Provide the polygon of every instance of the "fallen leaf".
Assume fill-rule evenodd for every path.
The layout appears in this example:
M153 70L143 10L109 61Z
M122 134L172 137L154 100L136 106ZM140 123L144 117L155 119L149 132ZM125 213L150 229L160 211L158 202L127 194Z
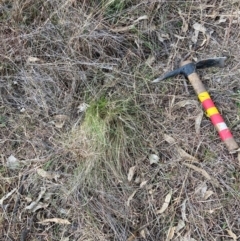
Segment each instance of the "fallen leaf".
M192 39L193 43L195 43L196 45L198 38L199 32L202 32L204 35L206 32L206 28L200 24L199 23L195 23L193 26L193 27L195 31L193 37L192 35Z
M60 176L59 174L47 171L46 171L43 169L39 168L38 170L37 168L37 174L42 177L45 178L49 179L53 179L57 181L57 180Z
M185 151L177 145L175 144L177 143L174 138L173 138L170 136L166 134L164 134L164 140L168 142L169 144L177 146L176 147L176 151L177 151L179 156L186 161L189 161L197 163L200 161L198 159L192 156Z
M188 37L179 36L181 35L174 34L174 36L180 40L183 40L187 38Z
M160 33L161 32L156 32L158 40L163 43L164 41L169 39L170 38L168 34Z
M0 205L3 205L3 202L16 192L17 189L15 187L13 190L3 196L0 200Z
M182 32L186 33L188 29L188 24L183 15L180 9L178 9L178 11L179 15L182 20L183 24L182 22Z
M139 184L141 182L141 178L140 177L136 177L135 181L133 181L137 184Z
M127 206L130 206L130 203L133 198L135 195L137 191L136 189L129 197L127 201Z
M153 154L152 153L149 157L150 164L155 164L159 162L159 157L157 155Z
M43 61L39 58L30 56L27 58L27 63L32 63L41 62Z
M49 205L50 204L40 202L38 203L32 208L32 212L36 212L38 210L43 208L44 209L48 207Z
M191 164L187 163L183 163L184 165L194 170L204 176L207 180L211 180L212 179L210 175L203 169Z
M142 188L146 185L148 181L146 180L144 181L142 181L140 185L140 188Z
M154 62L156 60L155 56L151 55L150 55L146 61L145 64L146 62L146 66L147 65L151 67L151 66Z
M186 161L194 162L196 163L200 161L194 157L193 156L189 154L181 148L179 147L177 147L177 151L180 157Z
M33 211L38 204L39 202L42 198L46 191L46 188L45 187L41 187L41 190L39 194L37 199L29 204L29 205L24 208L27 210Z
M237 241L237 237L236 234L231 231L232 230L226 229L226 231L227 231L229 236L235 241Z
M139 21L148 19L148 16L146 15L144 15L140 17L136 20L135 19L134 23L140 22Z
M164 134L164 140L168 142L169 144L173 144L172 145L177 143L175 140L175 139L170 136L166 134Z
M202 120L203 116L203 112L202 109L196 117L195 122L195 130L197 135L201 134L200 133L200 127Z
M135 173L136 167L137 166L131 166L133 167L129 168L128 177L128 178L129 183L132 179Z
M172 195L172 191L171 190L169 194L167 194L167 197L166 195L165 200L160 210L157 211L156 214L162 214L164 211L165 213L165 211L168 207L170 203Z
M66 219L56 218L53 218L49 219L45 219L37 223L50 223L51 222L59 224L69 224L67 225L72 224Z
M176 227L170 227L167 234L166 241L170 241L174 236L175 231Z
M204 200L206 200L213 194L215 193L211 190L208 191L207 190L204 196Z
M7 159L7 160L6 164L9 169L14 170L19 168L20 167L20 163L18 159L12 155L10 155Z
M186 203L187 199L184 199L184 200L181 206L181 214L183 221L189 222L186 215Z
M112 32L125 32L135 28L135 25L130 25L128 26L122 27L111 29Z
M146 239L146 236L145 229L142 229L140 232L140 236L145 239Z

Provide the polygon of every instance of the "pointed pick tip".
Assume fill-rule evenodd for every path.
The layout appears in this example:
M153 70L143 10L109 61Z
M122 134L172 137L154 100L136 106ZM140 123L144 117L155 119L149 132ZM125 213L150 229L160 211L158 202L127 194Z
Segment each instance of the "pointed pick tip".
M157 83L163 80L165 78L162 77L158 77L160 78L157 78L150 82L153 83Z

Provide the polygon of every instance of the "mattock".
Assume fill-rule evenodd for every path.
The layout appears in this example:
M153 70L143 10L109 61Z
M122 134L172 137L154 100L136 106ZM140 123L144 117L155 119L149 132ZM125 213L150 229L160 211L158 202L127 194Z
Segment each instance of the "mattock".
M183 74L191 83L207 115L208 116L218 132L221 139L225 144L231 154L239 152L239 159L240 157L240 149L231 132L224 121L224 120L211 98L209 94L205 88L196 71L197 69L201 69L211 67L223 67L226 57L220 57L218 58L213 58L200 61L196 63L189 60L182 62L180 68L179 68L168 73L161 77L154 80L153 83L156 83L167 78L172 77L179 74Z

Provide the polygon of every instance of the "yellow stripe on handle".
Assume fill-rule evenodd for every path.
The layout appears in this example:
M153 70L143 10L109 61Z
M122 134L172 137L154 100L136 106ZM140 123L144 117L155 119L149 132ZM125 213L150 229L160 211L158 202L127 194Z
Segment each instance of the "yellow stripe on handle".
M200 93L198 96L198 97L201 103L202 102L206 100L206 99L210 99L210 96L208 92L207 91Z
M210 107L212 108L208 108L206 111L207 116L210 117L215 114L219 114L219 112L217 108L215 107Z

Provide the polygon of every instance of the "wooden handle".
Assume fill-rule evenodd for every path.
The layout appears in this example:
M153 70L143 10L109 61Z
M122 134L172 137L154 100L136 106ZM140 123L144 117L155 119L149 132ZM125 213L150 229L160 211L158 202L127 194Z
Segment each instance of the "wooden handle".
M216 107L209 94L206 90L203 84L198 75L195 72L187 76L194 89L203 107L206 112L207 116L208 116L218 132L220 137L227 147L230 153L234 153L238 151L239 151L239 149L238 145L234 139L232 134L231 132L224 121L224 120Z

